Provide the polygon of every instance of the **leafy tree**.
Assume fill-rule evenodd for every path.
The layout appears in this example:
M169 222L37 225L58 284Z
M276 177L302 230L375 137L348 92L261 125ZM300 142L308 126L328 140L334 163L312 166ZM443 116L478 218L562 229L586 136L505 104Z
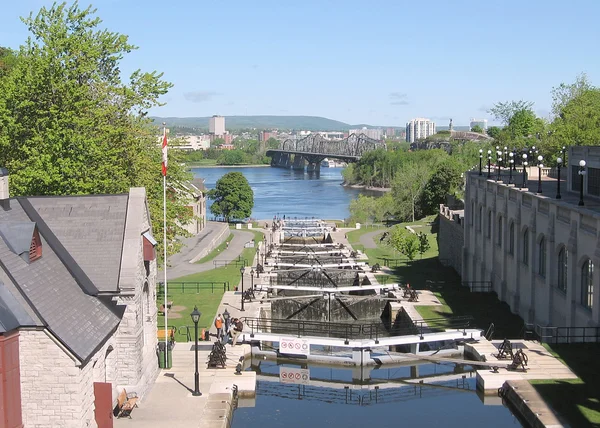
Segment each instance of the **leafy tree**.
M564 108L573 100L577 98L585 92L594 88L589 81L585 73L582 73L576 77L576 81L572 84L561 83L559 86L552 89L552 112L555 117L559 117L562 113Z
M520 100L516 101L498 102L491 108L488 111L494 118L500 120L504 124L508 124L510 120L516 112L523 110L531 110L534 103L527 101Z
M458 163L449 160L441 164L430 177L423 189L423 193L421 199L421 205L423 214L427 215L436 213L439 209L439 205L446 201L446 195L450 194L454 195L456 191L462 184L462 169Z
M515 113L511 116L505 129L509 134L512 139L523 137L533 136L543 130L544 124L542 120L537 118L534 112L529 109L523 109L513 112Z
M9 73L14 67L18 59L16 53L10 49L2 47L0 47L0 78Z
M388 238L389 245L406 256L409 260L413 261L419 249L419 245L417 236L409 231L405 228L399 225L395 225L392 229Z
M427 234L423 233L424 232L419 232L418 234L417 232L418 246L418 251L422 257L425 252L429 250L430 246L430 245Z
M269 149L275 149L279 148L280 142L280 141L272 137L270 137L266 142L266 147Z
M552 134L548 142L548 146L543 148L546 153L557 153L562 146L579 145L600 145L600 88L594 88L585 90L578 94L565 105L561 109L560 115L556 117L551 126Z
M32 34L19 50L10 72L0 79L0 161L10 172L12 195L48 195L122 193L137 185L146 187L155 235L162 236L162 199L161 154L157 138L158 130L146 116L149 108L161 105L158 100L172 85L162 80L162 74L137 70L127 78L121 75L120 62L125 55L135 49L126 36L101 28L101 22L91 7L81 10L76 3L68 7L64 2L22 19ZM169 153L168 181L172 193L167 214L169 251L177 251L180 245L174 237L186 234L182 227L191 217L186 207L186 192L176 191L179 183L191 177L180 164L177 151L172 149Z
M221 145L225 144L225 140L222 138L214 138L211 142L211 148L215 148Z
M499 139L501 131L501 128L494 126L490 127L489 127L487 131L488 136L489 136L497 140Z
M232 219L244 219L250 217L254 203L254 196L253 191L244 175L239 172L230 172L221 177L216 183L216 187L208 192L208 197L214 201L210 209L214 216L223 216L228 223Z
M217 159L217 164L222 165L239 165L245 163L245 153L241 150L237 149L235 150L226 150L222 151L221 156Z
M485 133L484 129L479 125L476 125L471 128L471 132L481 133Z
M414 222L416 217L420 215L417 204L423 190L429 178L430 172L429 166L423 162L416 162L405 165L401 174L397 175L392 187L392 194L394 198L395 208L395 214L402 220L409 219Z

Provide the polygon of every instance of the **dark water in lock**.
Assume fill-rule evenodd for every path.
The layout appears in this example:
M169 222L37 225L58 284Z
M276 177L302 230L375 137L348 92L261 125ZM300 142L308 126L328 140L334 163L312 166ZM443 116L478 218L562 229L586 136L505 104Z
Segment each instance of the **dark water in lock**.
M254 407L239 407L234 413L232 428L304 428L363 427L372 428L395 427L486 427L521 427L519 422L504 405L484 405L477 395L475 389L475 373L472 367L429 363L416 366L382 366L378 368L368 367L348 369L337 366L308 365L303 367L310 380L300 380L295 383L280 383L284 373L300 369L299 365L286 364L279 367L276 362L264 360L259 362L253 360L252 370L257 371L257 395Z
M312 217L324 219L336 219L343 220L349 216L349 204L351 200L357 198L360 193L369 196L380 196L381 193L341 186L343 179L341 174L342 168L321 168L320 174L281 168L263 167L212 167L210 168L191 168L194 175L205 179L205 186L209 189L214 188L218 179L228 172L240 172L244 174L254 192L254 207L251 217L256 220L263 220L272 219L274 215L296 217ZM209 219L213 216L208 212ZM207 204L211 204L210 199Z

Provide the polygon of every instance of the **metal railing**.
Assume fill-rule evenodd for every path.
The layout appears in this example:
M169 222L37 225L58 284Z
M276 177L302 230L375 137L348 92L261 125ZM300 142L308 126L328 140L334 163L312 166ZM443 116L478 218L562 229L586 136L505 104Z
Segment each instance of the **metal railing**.
M596 343L600 342L600 327L557 327L549 326L545 327L537 325L535 327L535 331L541 343L557 344L580 343Z
M219 293L222 288L223 292L229 291L230 287L230 283L228 281L224 282L193 282L171 281L167 281L169 291L177 291L183 293L198 293L202 290L206 290L210 289L213 294L216 289ZM161 295L164 291L164 283L159 281L157 289L157 295Z
M466 328L470 327L474 317L468 316L454 316L456 317L424 319L419 321L414 321L410 327L408 326L399 328L392 328L391 333L395 336L418 334L422 337L426 333L430 333L448 330L466 330Z
M489 293L493 292L492 282L490 281L464 281L461 283L463 287L464 286L469 288L471 292L474 292Z
M240 256L237 256L239 257L233 260L213 260L213 264L215 268L220 267L227 266L230 264L234 264L234 266L239 267L246 267L248 263L246 259Z

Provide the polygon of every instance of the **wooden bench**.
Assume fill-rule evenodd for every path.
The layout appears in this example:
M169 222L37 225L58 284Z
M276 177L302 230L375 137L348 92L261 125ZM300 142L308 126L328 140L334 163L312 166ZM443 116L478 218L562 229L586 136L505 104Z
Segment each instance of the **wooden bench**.
M131 396L128 396L126 391L124 388L118 396L117 409L118 413L117 414L117 419L126 416L131 418L131 413L134 407L137 407L137 402L138 398L136 394L132 394Z
M175 333L175 329L176 328L172 327L167 329L168 338L170 343L172 343L175 341L174 337ZM165 340L165 329L160 327L157 331L157 339L160 341L164 342Z

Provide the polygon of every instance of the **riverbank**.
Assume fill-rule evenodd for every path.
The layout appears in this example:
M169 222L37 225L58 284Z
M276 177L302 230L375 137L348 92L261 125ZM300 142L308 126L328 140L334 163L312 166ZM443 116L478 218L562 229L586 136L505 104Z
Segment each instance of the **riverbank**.
M362 189L370 191L386 193L391 191L392 189L391 188L373 187L374 186L359 185L353 184L355 185L349 185L344 182L345 183L341 183L342 186L350 188L358 189Z
M189 168L244 168L248 167L255 168L266 167L270 167L270 165L268 164L254 164L232 165L228 165L206 164L186 163L186 167Z

